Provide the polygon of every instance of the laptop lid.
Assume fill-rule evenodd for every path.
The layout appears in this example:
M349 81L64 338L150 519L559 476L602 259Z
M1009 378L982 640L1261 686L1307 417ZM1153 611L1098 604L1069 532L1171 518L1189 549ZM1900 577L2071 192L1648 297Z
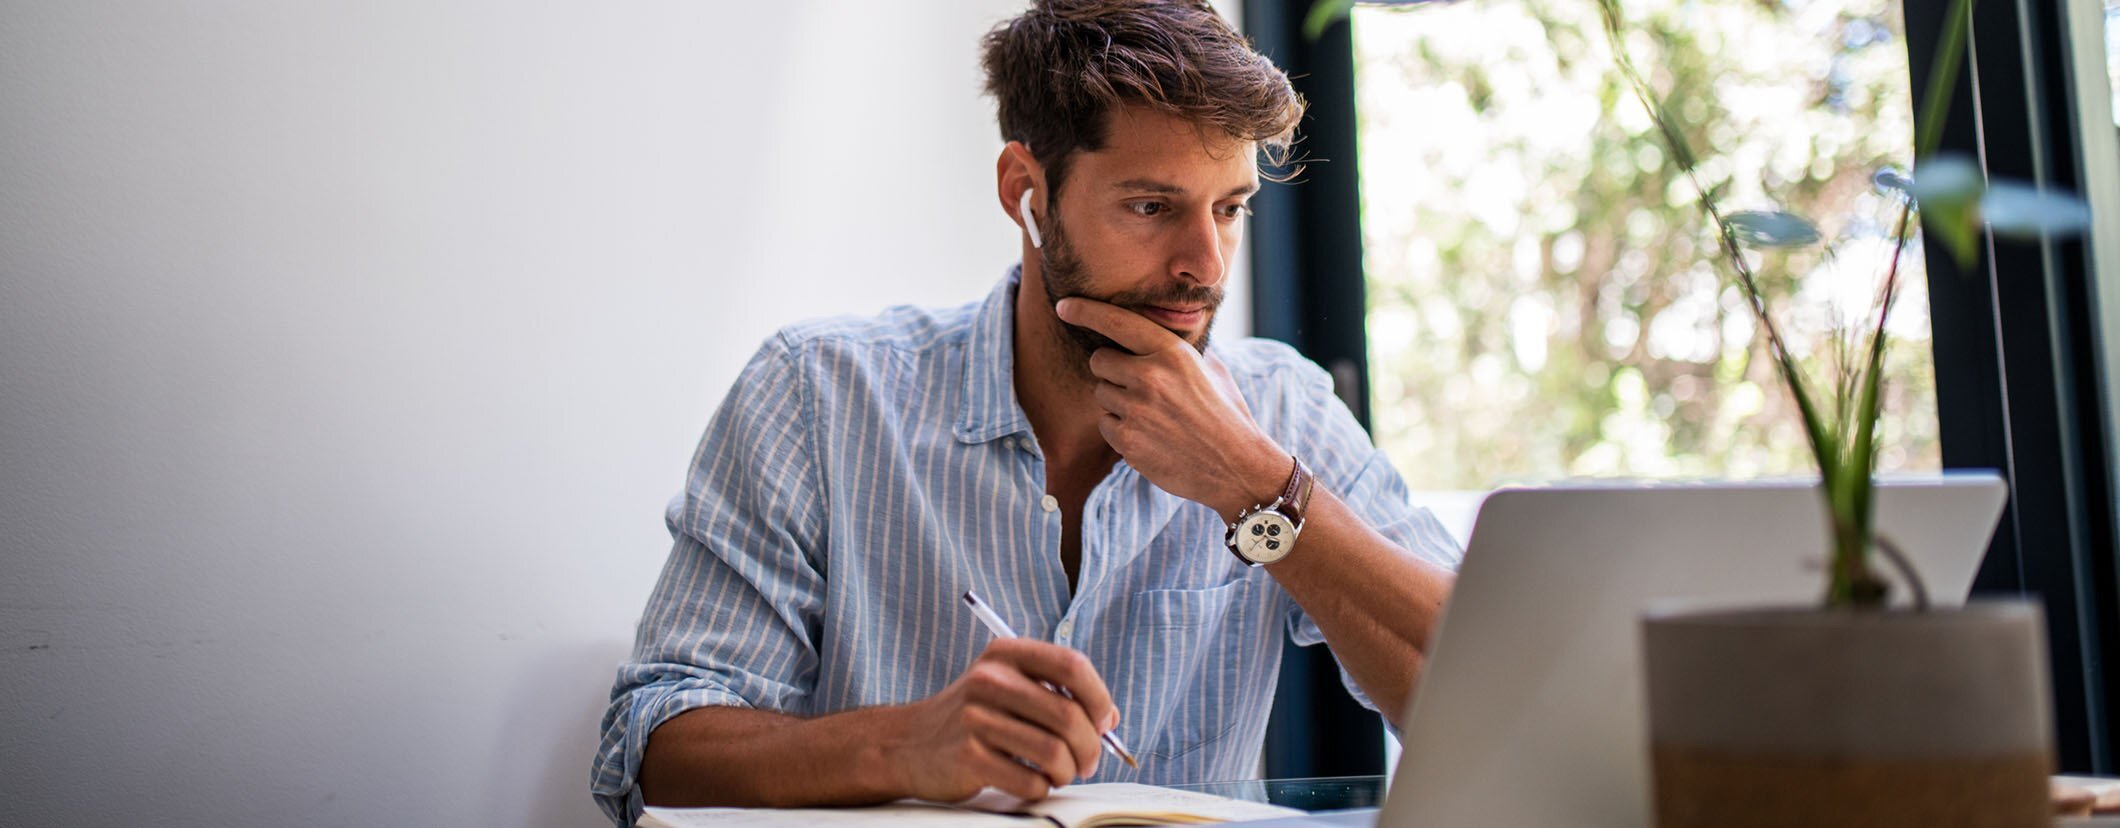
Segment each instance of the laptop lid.
M1649 825L1647 756L1638 624L1644 606L1674 602L1703 607L1813 603L1822 595L1827 544L1825 511L1813 481L1593 485L1499 490L1482 504L1456 583L1404 723L1403 750L1377 824L1382 828L1445 828L1505 825ZM1915 479L1886 479L1877 494L1877 528L1913 558L1936 605L1962 604L1999 518L2007 487L1992 473L1954 473ZM1908 590L1895 588L1895 601L1905 602Z

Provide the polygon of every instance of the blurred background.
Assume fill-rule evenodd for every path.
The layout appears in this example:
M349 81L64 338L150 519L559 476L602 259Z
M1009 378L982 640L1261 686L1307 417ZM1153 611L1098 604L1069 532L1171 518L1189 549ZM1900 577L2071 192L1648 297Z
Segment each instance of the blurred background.
M1360 7L1354 21L1372 399L1377 439L1422 488L1485 490L1501 484L1590 475L1754 477L1810 470L1801 424L1683 177L1649 136L1650 116L1618 83L1596 4L1499 1L1412 10ZM1872 172L1905 163L1913 140L1907 52L1899 8L1890 0L1814 0L1798 3L1632 0L1627 9L1643 18L1637 58L1681 104L1673 115L1711 182L1727 180L1726 209L1784 210L1814 219L1830 244L1767 258L1760 268L1793 349L1818 376L1830 376L1835 331L1867 328L1889 259L1897 202L1870 184ZM1917 247L1893 324L1881 468L1935 470L1940 465L1925 286Z
M14 0L0 10L0 824L600 825L586 779L608 683L669 544L660 514L725 388L765 335L799 318L976 300L1016 257L1017 231L994 199L992 105L979 95L976 39L1022 0L559 3ZM1800 436L1670 166L1612 76L1592 3L1509 0L1364 6L1314 41L1300 31L1308 0L1221 2L1312 100L1304 181L1264 192L1221 330L1291 340L1326 367L1426 504L1462 535L1491 487L1588 475L1752 477L1803 472ZM1982 274L1931 274L1925 255L1895 317L1887 468L2007 467L2019 494L1985 584L2047 597L2067 770L2106 770L2115 594L2103 328L2119 315L2110 265L2079 244L1989 250ZM1811 357L1875 288L1889 216L1869 174L1906 160L1917 84L1939 4L1888 0L1629 0L1644 39L1638 52L1741 207L1790 209L1818 220L1835 252L1773 261L1785 317ZM1986 123L1950 133L2003 170L2034 156L2107 216L2120 193L2107 72L2120 74L2120 0L2075 0L2064 15L2024 18L2012 3L1982 4L1985 66L2038 69L1988 83ZM1297 657L1288 665L1265 770L1277 776L1376 771L1384 768L1376 717L1348 709L1329 664Z
M358 2L31 2L0 4L0 534L0 825L602 825L586 787L604 697L670 542L660 517L722 392L768 333L789 321L900 304L954 305L981 297L1015 258L1017 231L994 200L992 162L1001 144L979 85L976 39L1022 3Z

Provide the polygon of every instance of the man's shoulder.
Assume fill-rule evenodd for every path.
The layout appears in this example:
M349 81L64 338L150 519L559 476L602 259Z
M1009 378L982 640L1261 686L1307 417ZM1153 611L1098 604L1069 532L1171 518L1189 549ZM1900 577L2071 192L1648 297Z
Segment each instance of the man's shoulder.
M956 307L932 308L906 305L891 307L872 315L844 315L805 320L784 326L768 340L769 344L803 357L828 356L846 358L913 356L961 344L968 339L979 304L972 303Z

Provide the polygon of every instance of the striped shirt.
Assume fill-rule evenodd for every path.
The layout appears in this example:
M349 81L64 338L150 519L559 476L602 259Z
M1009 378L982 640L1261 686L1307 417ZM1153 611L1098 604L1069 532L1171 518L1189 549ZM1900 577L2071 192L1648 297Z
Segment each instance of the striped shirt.
M835 319L795 325L769 339L740 375L714 417L692 461L685 490L665 512L674 546L643 613L631 659L618 670L592 775L592 792L613 820L628 825L641 814L636 774L650 731L684 710L711 705L741 706L807 717L860 707L911 702L940 692L971 664L990 637L957 598L974 589L1020 633L1082 650L1100 670L1124 716L1117 732L1143 760L1139 770L1101 762L1097 780L1159 784L1252 778L1257 772L1285 631L1306 646L1324 640L1316 626L1263 568L1247 568L1224 547L1225 525L1213 509L1163 492L1122 461L1088 495L1082 520L1079 588L1072 593L1061 564L1062 518L1046 491L1043 455L1014 393L1012 324L1019 270L1014 268L984 301L942 312L898 307L871 319ZM1419 558L1455 568L1457 545L1427 511L1412 506L1403 481L1332 392L1330 376L1280 343L1251 338L1211 346L1232 373L1257 422L1376 530ZM1342 670L1343 683L1365 706L1375 707Z

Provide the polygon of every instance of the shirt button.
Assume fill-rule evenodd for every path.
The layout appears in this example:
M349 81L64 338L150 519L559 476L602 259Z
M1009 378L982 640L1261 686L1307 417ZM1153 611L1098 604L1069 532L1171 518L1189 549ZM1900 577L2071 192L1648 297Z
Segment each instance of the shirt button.
M1072 621L1063 621L1056 629L1057 636L1061 638L1065 638L1071 635L1072 631Z
M1044 511L1049 513L1058 511L1059 503L1055 497L1050 495L1045 495L1041 500L1041 506Z

